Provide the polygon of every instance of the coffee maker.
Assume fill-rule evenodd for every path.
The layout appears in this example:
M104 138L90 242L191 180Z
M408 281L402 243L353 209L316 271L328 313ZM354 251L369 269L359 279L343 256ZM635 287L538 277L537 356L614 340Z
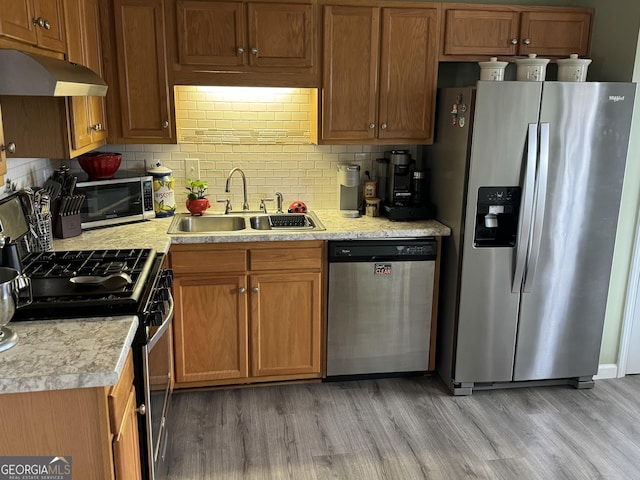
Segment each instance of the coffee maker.
M360 166L353 164L340 164L337 166L338 172L337 178L338 192L338 206L340 214L344 217L359 217L359 199L358 190L360 182Z
M426 219L434 218L434 206L429 202L428 187L428 171L416 168L416 164L408 150L393 150L385 152L385 158L377 160L378 171L377 175L379 179L384 179L384 190L382 211L391 221L400 221Z

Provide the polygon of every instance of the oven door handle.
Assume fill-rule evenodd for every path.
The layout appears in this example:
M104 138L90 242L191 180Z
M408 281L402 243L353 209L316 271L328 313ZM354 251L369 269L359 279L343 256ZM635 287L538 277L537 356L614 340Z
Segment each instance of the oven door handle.
M169 304L169 309L168 313L165 317L160 327L155 331L153 335L148 341L147 346L148 350L151 350L158 341L166 331L169 327L173 318L174 312L174 303L173 298L169 290L169 296L168 300Z

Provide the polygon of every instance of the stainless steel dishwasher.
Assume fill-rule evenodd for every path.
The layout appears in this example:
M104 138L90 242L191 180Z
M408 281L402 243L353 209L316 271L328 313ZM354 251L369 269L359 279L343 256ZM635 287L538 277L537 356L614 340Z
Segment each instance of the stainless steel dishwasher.
M406 239L329 242L329 280L327 360L327 377L358 375L421 372L428 370L433 293L437 244L434 238Z

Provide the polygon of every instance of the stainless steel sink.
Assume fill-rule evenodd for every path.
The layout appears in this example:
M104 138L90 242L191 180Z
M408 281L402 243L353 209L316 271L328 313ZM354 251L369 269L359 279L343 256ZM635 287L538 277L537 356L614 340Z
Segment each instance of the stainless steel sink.
M188 214L176 214L168 230L168 234L199 234L233 232L242 231L242 235L258 234L263 230L294 232L319 231L326 230L313 211L306 214L258 214L254 211L235 214L212 214L200 216L192 216Z
M311 214L272 214L270 215L250 216L250 224L252 229L259 230L294 230L298 231L319 230L324 230L324 227L318 227L319 223L316 217Z
M185 216L177 217L178 221L174 221L169 229L169 233L180 233L178 232L191 233L222 232L244 230L246 227L245 218L240 216L190 216Z

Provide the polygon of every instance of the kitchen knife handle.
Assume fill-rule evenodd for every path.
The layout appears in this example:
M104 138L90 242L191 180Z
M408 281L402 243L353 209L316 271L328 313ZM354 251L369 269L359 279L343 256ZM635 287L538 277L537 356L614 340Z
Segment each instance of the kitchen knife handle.
M527 293L531 292L535 276L541 246L547 190L549 165L550 133L549 123L541 123L540 138L540 162L538 172L538 178L536 183L535 210L533 222L533 229L530 252L527 262L527 270L524 285L524 292Z
M527 257L527 249L531 226L535 189L535 180L538 151L538 124L528 124L527 150L526 153L526 166L522 198L523 200L520 208L520 212L518 228L518 236L515 253L516 259L516 263L512 286L512 293L520 293L524 277L524 273Z

